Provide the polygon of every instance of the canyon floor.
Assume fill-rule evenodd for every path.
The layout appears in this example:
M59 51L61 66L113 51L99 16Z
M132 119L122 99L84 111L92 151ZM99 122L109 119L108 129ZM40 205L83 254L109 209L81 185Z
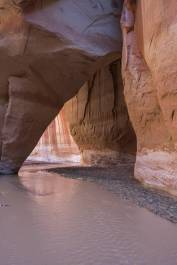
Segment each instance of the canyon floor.
M135 180L133 176L134 165L122 163L115 167L78 167L80 166L52 168L47 171L57 173L67 178L80 179L85 181L89 181L94 182L100 185L117 196L117 200L120 199L126 200L140 207L144 208L165 219L174 223L177 223L177 197L172 196L165 192L155 189L148 187L143 186L139 181Z
M142 186L132 178L132 167L123 164L116 168L98 168L80 167L75 164L48 165L44 164L27 164L21 170L18 176L1 176L0 181L0 192L1 240L0 256L2 264L11 265L61 265L122 265L126 264L137 265L162 264L175 265L177 258L176 246L177 242L177 226L173 222L177 221L176 199L167 194L147 189Z

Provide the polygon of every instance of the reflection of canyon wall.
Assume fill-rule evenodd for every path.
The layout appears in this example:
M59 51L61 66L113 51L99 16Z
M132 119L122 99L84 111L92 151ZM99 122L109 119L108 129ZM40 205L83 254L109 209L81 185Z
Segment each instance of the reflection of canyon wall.
M48 127L40 139L37 145L30 156L29 159L34 161L35 160L51 162L72 161L79 162L80 160L80 154L79 150L70 133L69 126L65 116L64 110L61 110L60 113Z
M84 85L76 96L65 105L65 108L70 125L71 134L82 152L83 161L95 164L114 164L124 157L127 159L136 151L136 138L130 123L123 93L123 87L121 75L121 61L120 59L103 68L94 74L91 80Z
M168 1L162 0L148 0L131 1L125 1L122 17L122 26L124 38L123 59L122 73L125 86L125 93L126 101L131 120L137 136L138 146L138 151L135 169L135 177L148 184L163 188L172 192L176 192L177 188L177 155L176 151L177 145L177 71L177 4L175 0Z

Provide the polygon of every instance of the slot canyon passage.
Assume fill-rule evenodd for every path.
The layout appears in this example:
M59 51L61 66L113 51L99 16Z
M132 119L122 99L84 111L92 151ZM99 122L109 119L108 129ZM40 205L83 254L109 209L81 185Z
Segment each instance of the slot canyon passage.
M177 257L177 142L177 4L175 0L6 0L0 0L0 181L0 221L1 227L0 254L2 265L80 265L122 265L126 264L137 265L161 264L176 265Z

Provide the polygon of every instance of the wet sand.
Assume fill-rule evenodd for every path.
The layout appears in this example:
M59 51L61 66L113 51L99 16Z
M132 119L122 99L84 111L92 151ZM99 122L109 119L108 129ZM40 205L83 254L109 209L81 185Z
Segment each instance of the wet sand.
M107 190L112 192L117 196L117 200L121 199L129 201L138 206L144 208L165 219L174 223L177 223L177 197L173 196L166 192L144 186L133 177L134 173L134 165L130 163L122 163L115 167L93 167L67 166L63 167L63 166L56 168L56 166L50 169L46 169L50 172L54 172L69 178L80 179L97 183L102 186Z
M105 265L122 265L126 264L135 265L147 265L151 264L162 265L176 265L177 253L176 249L177 241L177 226L151 213L145 209L138 207L131 202L117 197L117 195L94 182L84 181L80 179L76 179L66 178L54 173L45 172L40 170L40 165L35 165L30 171L30 167L23 168L19 177L0 177L0 183L1 245L0 250L1 264L6 265Z

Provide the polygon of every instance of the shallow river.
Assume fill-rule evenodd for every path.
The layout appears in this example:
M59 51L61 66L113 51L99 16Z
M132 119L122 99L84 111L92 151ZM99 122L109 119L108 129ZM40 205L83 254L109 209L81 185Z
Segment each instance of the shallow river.
M11 177L4 177L0 178L0 258L0 264L5 265L122 265L126 264L135 265L164 265L177 265L177 226L161 218L156 216L144 209L137 207L126 201L120 200L115 195L96 184L80 180L67 179L51 173L44 173L41 171L32 172L22 171L19 178Z

